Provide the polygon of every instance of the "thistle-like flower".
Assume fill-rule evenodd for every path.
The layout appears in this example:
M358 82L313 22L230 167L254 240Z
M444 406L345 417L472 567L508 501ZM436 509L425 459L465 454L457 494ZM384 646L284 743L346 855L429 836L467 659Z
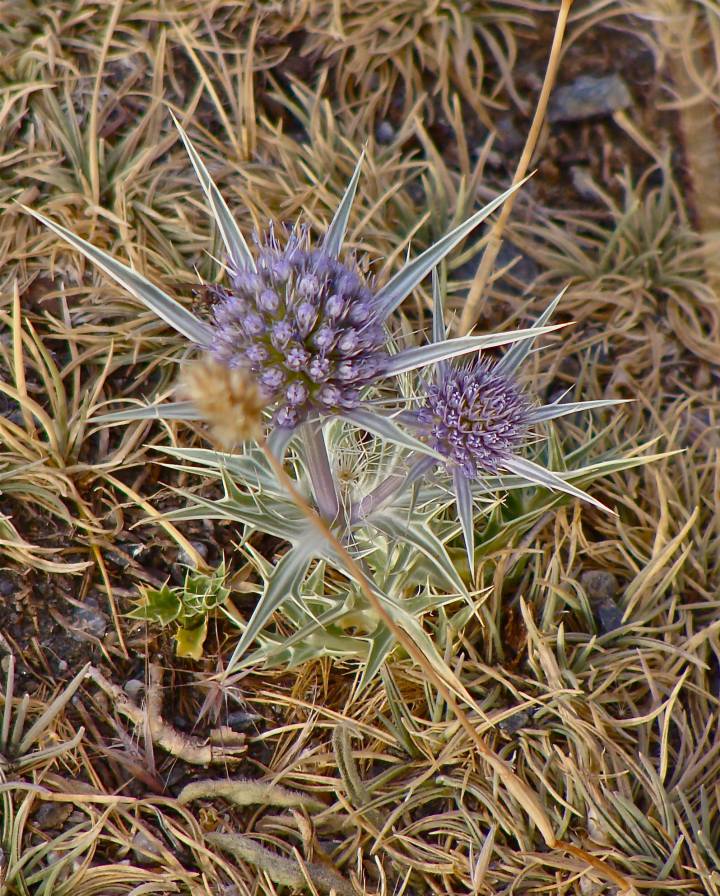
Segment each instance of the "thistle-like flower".
M450 473L457 469L467 480L474 480L484 473L497 473L521 445L529 427L531 408L530 402L516 382L496 370L489 360L475 359L468 364L446 370L436 383L427 384L423 405L416 413L417 427L429 444L446 459L446 467Z
M516 380L517 370L530 352L535 335L540 336L564 292L551 302L531 330L531 337L512 346L500 361L494 363L477 355L469 362L456 366L443 361L436 366L434 376L424 381L419 408L403 415L404 419L441 458L440 464L450 476L469 559L472 567L474 546L474 496L499 488L499 473L509 473L517 477L518 484L538 485L572 495L607 511L604 505L554 472L528 459L521 453L535 425L572 413L622 403L616 400L602 400L534 405ZM445 337L442 303L438 278L434 275L433 339L441 342ZM410 479L438 464L430 458L418 459ZM376 502L366 500L366 507L373 508Z
M175 122L206 197L210 211L227 250L228 286L210 287L216 301L213 321L201 320L137 272L76 235L34 211L27 210L82 253L199 348L230 369L244 367L253 373L268 399L274 428L282 431L274 443L281 448L300 424L327 414L340 415L381 436L426 453L433 451L394 424L391 417L359 403L363 389L379 380L487 347L517 342L528 337L529 331L458 338L390 354L385 347L385 322L406 297L443 258L489 216L520 184L510 188L415 258L376 291L364 282L356 265L339 260L362 163L362 156L325 235L318 243L312 246L307 228L298 224L281 246L272 228L253 254L230 211L185 131ZM187 401L145 409L145 417L197 418L197 411ZM140 419L143 408L124 415L106 415L104 419Z
M275 410L274 423L291 429L313 414L347 411L357 407L362 389L384 376L390 358L385 347L385 334L373 292L363 282L358 272L323 249L311 249L307 228L296 228L282 247L271 228L257 255L254 268L245 265L230 271L231 289L214 288L214 337L209 351L218 362L231 368L250 369Z
M386 412L363 399L363 392L383 379L490 347L521 342L537 332L529 330L442 340L390 354L385 345L385 324L396 308L440 261L522 184L517 183L408 263L377 291L362 279L356 265L339 259L360 174L362 156L324 237L312 246L307 228L298 224L281 245L272 228L253 254L208 171L184 130L175 122L206 197L210 211L227 250L228 286L210 287L216 301L212 320L201 320L133 269L38 213L27 210L71 244L189 340L204 355L229 371L244 370L254 377L271 418L268 437L272 450L281 458L293 435L302 430L302 450L319 511L330 521L342 516L322 431L324 417L340 417L384 439L426 456L441 458L434 447L396 424L397 412ZM207 402L198 394L200 380L196 379L193 399L103 415L102 422L148 418L203 419L203 408L211 404L217 419L217 389ZM230 422L221 427L226 434L238 431ZM239 409L228 402L226 410L229 417Z

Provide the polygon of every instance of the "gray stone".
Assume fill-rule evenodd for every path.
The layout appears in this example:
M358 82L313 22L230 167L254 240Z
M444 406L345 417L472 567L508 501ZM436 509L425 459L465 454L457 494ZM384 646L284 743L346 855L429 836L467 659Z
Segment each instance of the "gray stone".
M506 734L514 734L523 729L529 726L532 721L533 713L530 711L522 710L514 714L499 722L497 727Z
M599 627L602 634L606 634L620 628L624 625L622 609L612 600L602 600L596 607L596 613Z
M68 818L73 810L72 804L68 803L42 801L33 816L34 821L38 828L45 831L60 828Z
M135 679L130 679L124 684L123 689L125 692L134 702L139 703L141 695L145 689L145 682Z
M73 626L79 630L95 638L102 639L106 633L107 629L107 617L97 607L87 602L84 606L77 608L73 614Z
M200 557L204 560L206 560L208 556L208 546L203 542L192 540L189 543L197 552ZM193 568L196 565L193 558L183 550L179 551L178 560L181 565Z
M613 574L603 570L588 570L580 575L580 584L584 590L590 602L594 603L607 600L614 601L619 591L619 584L617 579Z
M383 120L378 125L376 129L376 134L375 134L377 142L381 144L388 144L392 143L395 137L395 130L390 122Z
M549 122L579 121L596 116L609 115L632 104L632 99L626 84L618 74L599 77L584 75L579 77L570 84L556 88L550 99L548 118Z
M600 632L606 634L623 626L623 611L616 601L620 588L619 582L613 574L603 570L589 570L580 575L580 584L585 591L595 614Z

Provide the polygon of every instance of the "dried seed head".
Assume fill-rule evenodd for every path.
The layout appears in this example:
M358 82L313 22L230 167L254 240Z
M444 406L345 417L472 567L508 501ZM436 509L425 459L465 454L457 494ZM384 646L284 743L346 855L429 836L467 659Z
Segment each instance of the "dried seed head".
M267 405L267 397L251 373L245 368L230 368L220 363L207 354L185 366L181 382L181 390L193 403L202 417L209 425L212 435L222 447L228 449L242 441L259 438L262 433L262 411Z

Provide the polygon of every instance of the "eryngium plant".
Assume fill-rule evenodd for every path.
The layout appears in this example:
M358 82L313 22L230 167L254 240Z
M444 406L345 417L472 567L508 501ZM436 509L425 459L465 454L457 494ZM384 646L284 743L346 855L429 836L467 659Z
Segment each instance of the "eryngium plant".
M362 605L362 595L329 546L308 530L308 523L279 485L254 437L285 461L301 493L310 495L318 511L362 562L390 614L431 656L438 657L419 619L430 610L459 599L472 606L475 518L493 493L538 485L598 504L572 482L590 480L597 470L553 472L523 455L532 427L559 415L616 403L601 401L536 407L515 377L535 338L555 328L546 324L560 296L531 328L508 333L447 339L439 281L434 281L433 341L397 350L387 329L394 311L427 274L517 187L508 190L412 260L381 287L364 279L354 257L340 254L360 174L361 158L325 236L316 244L302 221L288 232L270 225L253 253L184 130L177 125L227 250L227 284L210 287L214 302L210 318L201 320L135 271L41 215L31 212L192 342L200 354L184 375L185 400L106 415L104 421L152 418L207 419L224 444L246 443L239 453L175 449L184 469L221 476L226 492L221 502L188 495L189 506L172 518L215 517L242 521L248 535L257 529L287 540L292 546L275 566L253 554L265 584L229 665L235 668L257 638L262 646L252 659L267 657L274 639L263 631L281 606L296 632L290 643L320 632L334 643L339 654L360 653L375 671L393 645L383 624ZM373 446L355 480L363 486L347 489L338 474L338 441ZM463 533L470 571L463 577L452 561L447 546ZM495 364L477 355L480 349L513 345ZM317 589L316 600L307 592L306 575ZM396 401L388 400L388 381L395 384ZM350 648L345 631L352 628Z

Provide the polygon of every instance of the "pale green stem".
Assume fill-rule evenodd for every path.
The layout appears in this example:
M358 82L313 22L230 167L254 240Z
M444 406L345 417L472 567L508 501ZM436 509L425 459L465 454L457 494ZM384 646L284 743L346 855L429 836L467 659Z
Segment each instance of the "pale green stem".
M419 476L435 465L435 461L419 453L414 453L408 459L410 470L404 473L391 473L371 491L360 500L352 509L350 516L352 523L358 523L367 518L383 504L407 486L416 480Z
M301 438L312 490L316 505L320 514L327 522L332 524L337 520L340 513L340 505L335 481L333 476L321 423L317 421L309 421L302 426Z
M351 522L358 523L365 519L394 494L402 488L407 481L407 474L393 473L360 500L358 504L351 511Z

